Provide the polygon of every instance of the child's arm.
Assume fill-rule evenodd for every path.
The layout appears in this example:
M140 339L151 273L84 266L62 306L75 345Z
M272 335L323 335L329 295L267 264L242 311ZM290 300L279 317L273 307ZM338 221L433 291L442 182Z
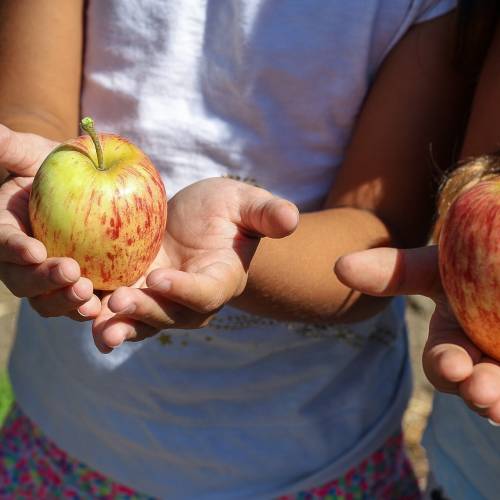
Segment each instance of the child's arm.
M444 168L451 163L454 146L459 143L473 86L453 68L454 16L449 15L414 27L395 48L383 66L363 107L345 161L322 211L302 215L298 229L291 236L279 241L262 239L251 263L247 288L244 266L232 266L234 254L213 274L214 267L190 268L179 273L167 268L157 269L148 277L149 291L121 289L113 293L108 304L112 312L121 314L113 318L109 310L95 321L94 335L99 345L113 347L125 340L145 338L162 328L191 328L205 325L208 317L228 301L246 311L289 321L349 321L364 318L378 311L386 304L385 299L362 296L341 284L332 270L339 256L348 252L394 243L406 246L418 245L425 242L431 222L434 200L434 181L437 165ZM207 215L206 210L196 213L196 200L189 189L176 195L176 203L170 206L168 232L180 227L174 241L188 240L194 218ZM198 250L205 249L211 266L217 259L202 238L196 238ZM229 188L225 200L235 206L239 188ZM219 191L205 189L205 194L216 208ZM222 279L222 269L232 269L233 280ZM168 287L157 286L162 280L168 280ZM199 275L209 270L211 280ZM188 210L175 210L177 206L192 207ZM193 248L185 244L182 253ZM220 207L211 214L220 215Z
M448 167L465 123L471 85L464 76L455 71L452 65L452 52L454 40L454 15L446 16L415 26L392 52L384 64L364 105L344 163L322 211L302 215L298 229L293 235L282 241L263 240L251 265L248 285L242 297L233 302L248 311L284 319L338 321L354 320L369 316L386 302L354 294L334 277L333 266L338 257L347 252L391 243L403 246L413 246L425 243L429 231L434 203L434 179L438 178L439 170Z
M429 327L429 335L423 354L423 364L426 375L437 390L461 396L468 406L478 414L500 424L500 364L484 355L467 337L452 314L442 287L439 273L437 246L402 251L392 248L376 249L343 257L337 264L337 272L345 283L363 292L386 296L416 294L428 296L436 302L436 309ZM461 156L465 159L470 157L497 152L500 144L500 65L500 29L498 28L484 65L474 99Z
M393 248L379 248L355 253L342 257L338 262L336 268L337 273L344 283L363 292L382 297L401 295L423 295L432 299L437 305L429 326L429 334L422 357L424 371L428 379L438 391L458 395L463 398L470 408L483 416L500 424L500 364L484 355L467 337L452 313L441 284L438 266L438 251L436 245L406 250L400 250Z
M83 36L83 0L5 0L0 3L0 109L0 122L16 131L36 133L51 139L62 141L77 134L79 107Z

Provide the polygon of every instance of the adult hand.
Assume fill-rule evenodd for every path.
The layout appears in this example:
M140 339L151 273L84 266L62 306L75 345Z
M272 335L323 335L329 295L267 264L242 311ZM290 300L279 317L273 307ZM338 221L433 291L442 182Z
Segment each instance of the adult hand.
M438 263L438 250L436 245L408 250L399 250L391 248L381 248L358 252L340 258L336 263L335 271L339 279L346 285L369 295L382 296L409 295L417 294L427 296L435 302L436 306L429 325L429 335L423 353L423 367L427 377L438 391L459 395L477 413L495 422L500 423L500 367L498 363L485 355L470 341L463 331L451 310L441 285Z
M28 297L33 308L43 316L59 316L66 315L78 320L93 319L100 310L100 301L93 293L92 283L86 278L81 277L79 265L71 258L48 258L45 246L39 241L29 236L30 230L28 211L28 202L33 178L43 160L57 144L45 138L32 134L17 133L0 124L0 167L6 170L10 175L0 188L0 278L11 292L18 297Z
M162 248L145 279L145 287L122 287L115 291L103 301L103 310L94 322L93 332L96 345L102 352L108 352L127 340L141 340L167 328L193 329L205 326L213 315L226 303L243 292L246 285L248 269L261 237L281 238L293 233L298 223L298 211L294 205L262 189L227 178L212 178L195 183L180 191L169 201L167 230Z

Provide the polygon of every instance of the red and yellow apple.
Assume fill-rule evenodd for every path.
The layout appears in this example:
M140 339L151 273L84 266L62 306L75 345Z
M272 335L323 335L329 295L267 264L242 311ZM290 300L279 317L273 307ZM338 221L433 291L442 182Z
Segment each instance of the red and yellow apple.
M439 261L442 283L452 309L465 332L475 345L482 351L493 358L500 361L500 180L484 180L462 193L454 200L446 214L439 239Z
M124 138L113 134L96 134L91 118L83 118L81 127L89 134L70 140L56 148L44 161L34 178L29 201L29 214L34 237L45 244L49 257L71 257L79 263L82 275L90 279L97 290L113 290L120 286L133 284L144 274L159 251L166 227L167 203L165 188L157 171L146 155L136 146Z

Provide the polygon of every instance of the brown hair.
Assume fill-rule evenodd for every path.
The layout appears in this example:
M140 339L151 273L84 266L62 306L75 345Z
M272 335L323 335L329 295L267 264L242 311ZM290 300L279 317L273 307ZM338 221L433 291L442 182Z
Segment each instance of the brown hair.
M473 158L460 162L457 168L447 174L440 187L438 195L437 214L437 219L435 223L433 234L433 241L438 242L441 229L444 219L453 201L462 193L466 191L481 181L491 179L499 176L500 172L500 153L494 153Z

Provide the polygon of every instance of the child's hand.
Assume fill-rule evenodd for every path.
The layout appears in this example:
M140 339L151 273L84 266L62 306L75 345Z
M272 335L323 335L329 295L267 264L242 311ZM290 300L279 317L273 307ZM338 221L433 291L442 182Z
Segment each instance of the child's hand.
M388 248L381 248L351 254L343 257L337 262L335 270L338 277L346 285L369 295L386 296L419 294L431 298L436 304L436 309L431 319L428 338L423 355L423 366L427 377L438 391L459 395L477 413L500 424L500 364L486 356L468 339L452 313L442 288L438 266L438 255L436 246L408 250L399 250Z
M0 166L12 174L0 188L0 278L11 292L18 297L28 297L33 308L43 316L56 316L67 315L77 320L90 319L96 316L100 309L100 302L93 294L92 284L88 279L80 277L80 268L74 260L67 258L47 258L47 253L43 243L27 235L29 231L28 201L33 178L43 160L57 143L33 134L16 133L0 124ZM77 312L78 307L87 319Z
M229 179L217 178L198 182L184 189L171 199L168 206L167 230L164 245L145 280L147 288L121 287L103 301L103 310L94 323L94 339L101 352L108 352L126 340L140 340L150 336L165 328L198 328L206 325L215 312L233 298L242 293L246 285L248 268L262 236L281 238L291 234L296 228L298 221L298 211L294 205L261 189Z

